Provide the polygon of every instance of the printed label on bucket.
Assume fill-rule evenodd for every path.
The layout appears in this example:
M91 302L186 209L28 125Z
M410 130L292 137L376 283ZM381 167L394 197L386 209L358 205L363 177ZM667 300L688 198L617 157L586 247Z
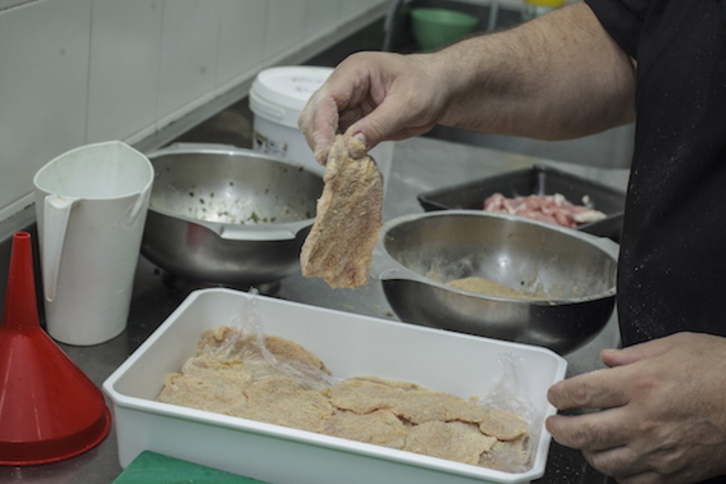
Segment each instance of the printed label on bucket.
M253 139L254 141L254 150L257 151L284 159L287 157L288 149L288 143L286 142L267 137L256 131L255 130Z

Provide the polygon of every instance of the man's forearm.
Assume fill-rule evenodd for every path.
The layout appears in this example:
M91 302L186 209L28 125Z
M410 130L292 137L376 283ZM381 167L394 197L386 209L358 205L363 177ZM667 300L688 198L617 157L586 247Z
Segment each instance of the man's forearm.
M617 45L602 27L588 6L582 2L564 8L508 31L482 35L460 42L434 55L432 64L442 77L447 76L450 101L440 122L446 125L481 131L546 139L565 139L587 135L629 122L634 116L635 70L630 58Z

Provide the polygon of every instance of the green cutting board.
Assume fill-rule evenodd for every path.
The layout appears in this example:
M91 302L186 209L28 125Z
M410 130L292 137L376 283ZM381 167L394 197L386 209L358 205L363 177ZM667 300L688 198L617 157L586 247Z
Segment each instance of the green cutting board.
M113 484L267 484L265 482L196 464L149 451L142 451L132 462L113 482Z

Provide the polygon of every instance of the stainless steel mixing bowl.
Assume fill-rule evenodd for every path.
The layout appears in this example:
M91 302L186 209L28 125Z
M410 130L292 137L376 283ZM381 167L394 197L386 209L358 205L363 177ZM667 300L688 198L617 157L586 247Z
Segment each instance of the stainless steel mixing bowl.
M300 249L314 221L317 199L322 192L323 182L320 176L298 165L246 149L220 145L180 144L149 154L156 173L141 249L142 254L152 262L170 273L205 282L238 285L251 285L277 281L298 271Z
M471 210L452 210L405 216L388 222L384 227L374 254L373 275L379 277L389 304L402 321L489 337L544 346L562 354L575 350L596 336L607 323L614 308L618 245L608 239L514 216ZM545 295L546 300L515 299L481 294L453 288L446 282L470 276L478 276L501 283L529 295Z

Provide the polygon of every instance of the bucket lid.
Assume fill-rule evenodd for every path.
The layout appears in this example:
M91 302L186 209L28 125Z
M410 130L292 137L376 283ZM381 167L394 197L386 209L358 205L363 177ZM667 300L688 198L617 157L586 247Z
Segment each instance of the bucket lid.
M38 318L30 237L29 233L19 232L14 235L13 240L3 321L0 325L0 374L3 380L0 390L0 465L35 465L67 459L89 450L104 440L110 430L111 418L102 393L40 327Z
M333 68L314 66L284 66L263 70L256 76L250 91L250 108L253 113L269 120L286 126L297 127L297 120L303 108L313 93L325 82L332 72Z

